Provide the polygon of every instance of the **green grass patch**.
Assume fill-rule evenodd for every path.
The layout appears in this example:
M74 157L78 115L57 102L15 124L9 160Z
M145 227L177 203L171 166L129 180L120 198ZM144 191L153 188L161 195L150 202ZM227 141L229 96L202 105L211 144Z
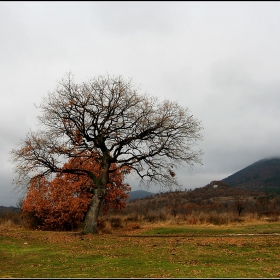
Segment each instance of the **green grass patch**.
M67 232L59 232L10 230L0 231L0 278L6 278L10 277L17 278L132 278L217 278L276 278L280 276L280 235L241 235L235 236L227 234L228 228L218 229L218 227L206 228L192 226L188 228L165 228L151 230L142 235L136 233L130 236L117 236L113 234L88 235L82 236ZM249 230L266 231L270 232L279 229L279 225L267 224L267 229L259 224ZM239 233L237 229L230 229L231 233ZM248 232L249 228L243 227L243 233ZM216 236L212 233L221 233L226 235Z
M145 232L144 235L170 235L174 234L179 235L218 235L241 234L274 234L272 233L280 234L280 223L267 223L265 224L246 225L214 226L213 225L207 226L183 226L185 227L174 226L162 227L154 228Z

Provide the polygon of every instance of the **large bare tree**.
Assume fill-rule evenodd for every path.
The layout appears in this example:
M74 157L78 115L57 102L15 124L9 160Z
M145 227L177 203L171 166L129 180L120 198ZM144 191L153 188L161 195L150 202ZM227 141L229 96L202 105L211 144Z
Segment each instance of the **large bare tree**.
M192 149L202 137L200 132L202 128L200 122L188 113L188 109L181 107L178 103L166 100L161 101L146 94L139 94L130 81L126 81L121 77L101 76L79 84L75 82L71 73L59 82L57 89L45 97L39 107L42 111L39 117L39 124L37 132L29 132L18 149L11 150L12 159L15 164L16 177L14 182L18 185L30 184L30 180L53 173L67 173L90 176L93 185L87 190L94 194L85 218L84 233L97 233L97 220L100 208L106 192L106 187L109 182L109 174L117 170L112 168L112 163L117 163L118 167L135 172L140 177L142 182L154 183L162 187L177 185L174 169L185 164L189 166L199 162L203 151ZM64 163L70 158L82 156L89 160L97 155L101 168L98 177L92 171L78 167L70 169L63 168Z

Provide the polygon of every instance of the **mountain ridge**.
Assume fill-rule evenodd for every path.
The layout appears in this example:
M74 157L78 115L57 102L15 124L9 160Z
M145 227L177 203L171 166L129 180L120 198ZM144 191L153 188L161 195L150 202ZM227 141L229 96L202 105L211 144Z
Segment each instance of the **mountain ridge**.
M152 196L156 194L154 193L143 190L134 190L136 191L131 191L129 194L130 197L126 200L129 201L135 199L139 199L150 196L152 195Z
M269 158L265 158L258 161L244 168L225 178L221 180L226 183L233 187L236 187L244 189L260 191L269 192L273 192L280 193L280 157L271 157Z

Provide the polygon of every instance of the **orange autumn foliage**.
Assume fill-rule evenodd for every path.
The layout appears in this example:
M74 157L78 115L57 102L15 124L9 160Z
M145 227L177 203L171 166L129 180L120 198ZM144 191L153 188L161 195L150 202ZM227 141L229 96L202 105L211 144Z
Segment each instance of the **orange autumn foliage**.
M30 185L22 207L23 218L28 220L31 216L36 219L35 226L42 229L65 230L70 230L78 227L83 220L88 209L90 201L93 196L93 188L91 179L87 176L76 175L65 173L57 174L53 180L49 181L44 177L33 180ZM131 189L128 184L123 183L124 174L130 172L127 170L116 169L118 170L110 174L110 182L107 186L107 191L102 208L104 215L108 213L109 209L113 209L118 211L126 207L126 200L128 197L128 193ZM92 171L97 177L99 174L100 166L94 157L91 161L86 161L83 157L71 159L63 168L82 168ZM111 168L116 168L115 163Z

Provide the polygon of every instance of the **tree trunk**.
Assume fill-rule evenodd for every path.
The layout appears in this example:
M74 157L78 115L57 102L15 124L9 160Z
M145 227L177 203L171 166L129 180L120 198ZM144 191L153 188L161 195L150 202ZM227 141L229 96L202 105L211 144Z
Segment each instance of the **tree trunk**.
M96 190L92 199L90 202L88 211L85 218L85 225L83 231L84 234L90 233L93 234L97 234L98 232L97 225L98 221L98 217L101 207L104 197L102 190L101 191L97 189Z
M97 182L96 187L94 191L94 195L90 203L88 211L85 218L85 224L84 228L83 233L87 234L88 233L97 234L98 232L97 225L98 221L98 217L102 203L106 194L106 187L109 180L110 158L110 157L109 153L105 152L104 153L101 166L101 171L100 176Z

